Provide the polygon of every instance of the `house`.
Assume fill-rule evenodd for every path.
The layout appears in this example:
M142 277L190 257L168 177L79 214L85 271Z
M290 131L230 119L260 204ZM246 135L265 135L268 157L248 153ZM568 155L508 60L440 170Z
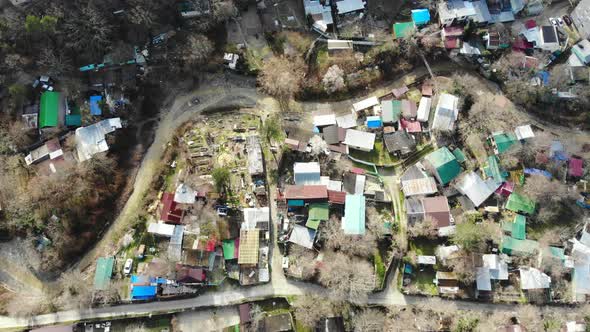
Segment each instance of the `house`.
M510 236L503 236L500 248L502 253L509 255L522 256L531 256L538 253L540 247L538 241L528 240L522 240L516 239Z
M482 256L483 266L477 268L476 278L476 282L477 290L483 292L487 292L492 291L491 280L508 280L508 266L506 262L498 255L494 254L485 254Z
M501 154L509 150L517 141L517 135L510 133L498 132L494 132L490 137L490 142L494 150L494 154Z
M351 113L346 115L336 117L336 122L338 127L346 129L353 128L357 126L356 117L355 113Z
M243 208L243 221L241 225L240 229L247 229L245 230L257 229L267 231L269 230L270 215L270 211L269 207L261 207L257 208Z
M431 107L432 100L428 97L421 97L418 108L417 113L417 120L421 122L426 122L429 120Z
M316 230L308 228L307 227L295 224L289 236L289 242L299 245L308 249L312 249L315 239L316 234Z
M288 202L288 205L293 204L290 202L297 203L302 202L300 203L315 201L324 201L328 199L327 187L324 185L307 185L303 186L295 185L287 185L285 188L285 192L284 194L285 198Z
M590 37L590 0L581 0L570 14L571 18L581 37L585 39Z
M332 15L332 10L330 5L325 5L321 2L317 0L303 0L305 16L311 18L312 24L313 29L323 33L331 29L334 22Z
M405 99L401 101L402 115L405 119L415 119L417 115L417 110L416 103L412 101Z
M422 203L424 212L424 216L430 218L434 221L436 229L439 229L451 226L452 222L452 218L447 198L444 196L437 196L435 197L427 197L422 199Z
M428 24L430 21L430 14L429 10L425 8L420 8L422 9L417 9L411 10L411 14L413 22L415 26L419 26Z
M512 211L517 213L521 213L531 215L535 212L536 205L534 201L524 196L517 193L513 192L509 197L506 203L505 208Z
M454 124L457 119L458 115L458 108L459 98L455 96L446 93L442 93L439 98L435 111L435 113L432 125L432 129L444 131L450 131L454 129Z
M331 113L329 114L325 114L315 115L313 118L313 123L315 127L319 128L336 124L336 118L335 114Z
M365 207L366 201L364 195L360 194L353 195L347 194L345 202L345 211L344 216L342 219L342 227L344 234L349 235L365 235Z
M374 149L374 145L376 135L373 133L366 132L353 129L347 129L345 138L344 143L350 148L368 152Z
M180 183L177 187L174 194L173 201L174 202L179 204L183 204L190 205L194 204L196 201L197 192L191 188L191 187L184 183Z
M435 180L432 176L424 178L401 181L402 187L403 192L406 197L422 195L429 195L437 193L437 188Z
M383 124L392 124L396 122L400 119L401 113L401 101L397 100L384 100L381 102L382 114L382 120Z
M415 26L413 22L402 22L400 23L394 23L393 28L393 38L395 39L399 39L408 37L412 35L415 30Z
M171 237L174 235L175 225L160 223L150 222L148 226L147 232L158 236L167 237Z
M464 33L464 28L461 26L445 26L442 30L441 36L443 40L445 49L457 49L461 47L462 37Z
M240 241L238 257L238 264L243 265L255 265L258 263L259 253L259 229L240 229Z
M485 181L477 174L472 171L467 173L466 173L459 177L454 187L462 194L467 196L473 203L475 207L478 207L490 197L496 190L500 185L496 183L493 179L489 179Z
M77 151L77 156L79 161L82 162L92 158L93 155L103 152L108 151L109 147L106 141L106 134L112 133L117 129L123 128L122 127L120 118L112 118L103 120L89 126L77 128L75 132L75 139Z
M517 214L512 222L508 221L504 221L502 224L502 229L507 233L509 233L512 238L519 240L526 240L526 217L522 215Z
M294 181L296 185L316 185L320 184L320 166L318 162L296 162L294 165Z
M353 110L356 112L364 111L365 110L373 107L379 105L379 101L377 97L375 96L374 96L369 98L365 99L353 104Z
M39 128L54 127L64 124L63 120L60 116L61 113L65 116L65 105L64 100L60 92L49 91L45 91L41 96L39 118Z
M410 133L418 133L422 132L422 127L419 121L409 120L404 119L406 118L402 118L399 122L400 129L402 129L407 132Z
M388 152L399 155L406 155L412 152L416 149L416 141L414 137L405 131L399 131L392 133L388 134L384 134L383 137Z
M584 174L583 163L583 159L574 157L571 157L569 161L568 174L572 177L582 177Z
M551 278L547 275L539 270L535 268L529 267L519 267L520 277L520 284L522 290L526 290L545 289L550 288Z
M39 163L45 160L63 159L63 151L57 138L48 141L41 146L33 150L25 157L25 161L27 165Z
M114 257L99 257L96 263L96 266L94 278L94 290L108 290L110 285L110 281L112 277L114 265Z
M432 152L425 157L425 165L430 168L430 170L434 175L439 182L443 186L447 184L457 177L461 172L461 167L456 158L449 150L447 147L442 147Z
M451 295L459 293L459 282L457 277L454 272L446 272L436 271L436 283L438 287L439 294Z
M546 51L553 52L561 49L558 36L557 29L555 26L551 25L552 26L543 26L539 27L539 42L535 45L536 47Z
M308 215L308 219L305 226L312 229L317 230L322 220L323 221L329 221L329 203L311 203L309 206Z
M327 144L338 144L341 142L339 132L341 128L340 128L335 125L329 125L331 126L327 126L322 129L322 137Z
M260 175L264 174L264 167L262 149L260 142L260 138L257 136L249 136L246 140L246 150L248 158L248 166L249 174L252 176Z
M160 221L167 223L177 224L181 223L184 212L183 211L174 200L175 194L165 192L162 196L161 201L162 206L160 216Z
M533 131L531 125L523 125L515 128L515 134L517 139L521 141L531 138L534 138L535 136Z

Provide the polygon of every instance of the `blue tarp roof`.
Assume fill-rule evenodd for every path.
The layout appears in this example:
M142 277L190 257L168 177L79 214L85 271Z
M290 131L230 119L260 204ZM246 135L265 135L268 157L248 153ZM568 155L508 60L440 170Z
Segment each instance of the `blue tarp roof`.
M366 124L368 128L379 128L382 126L382 122L380 117L378 116L368 116L367 119Z
M550 73L546 71L540 71L538 74L544 86L549 84L549 81Z
M132 299L135 300L141 300L150 299L155 297L157 292L157 286L141 285L142 286L137 285L139 286L133 286L131 294Z
M430 20L430 14L428 9L422 8L424 9L416 9L411 11L412 18L414 22L414 24L419 25L427 24Z
M524 171L525 174L532 175L542 175L550 179L552 178L552 174L547 171L534 168L525 168Z
M99 103L102 99L102 96L98 95L94 95L96 96L90 96L90 111L91 115L101 115L102 111L99 105Z

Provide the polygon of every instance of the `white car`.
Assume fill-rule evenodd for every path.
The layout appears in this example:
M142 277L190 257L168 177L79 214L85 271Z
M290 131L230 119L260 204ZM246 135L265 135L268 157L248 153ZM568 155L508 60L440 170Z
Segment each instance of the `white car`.
M557 27L558 25L558 21L554 18L549 18L549 20L552 25Z
M127 259L124 265L123 272L125 275L129 275L131 272L133 265L133 259L129 258L130 259Z

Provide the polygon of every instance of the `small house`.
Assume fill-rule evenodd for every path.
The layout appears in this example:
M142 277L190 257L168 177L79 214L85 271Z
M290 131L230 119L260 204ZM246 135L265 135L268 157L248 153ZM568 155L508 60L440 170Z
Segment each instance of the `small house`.
M394 154L403 156L408 154L412 152L416 149L416 141L414 137L405 131L398 131L393 133L388 134L384 134L383 137L388 152Z
M446 146L432 152L425 157L425 163L427 167L429 167L432 172L441 185L446 185L458 176L461 172L461 167L456 158L450 151Z
M246 140L246 150L248 158L248 171L251 176L255 176L264 174L264 160L259 136L249 136Z
M405 99L401 101L402 115L404 118L409 120L411 119L415 119L417 115L417 110L416 103L410 100Z
M329 114L325 114L315 115L313 118L313 123L315 127L319 128L331 125L335 125L336 123L336 118L335 114L331 113Z
M258 264L259 252L259 229L240 229L240 242L238 256L238 264L252 266Z
M510 133L498 132L494 132L489 138L495 154L500 154L504 153L510 149L517 141L517 135Z
M48 159L51 160L59 159L59 158L63 159L63 152L60 145L59 140L56 138L48 141L41 146L33 150L25 157L25 161L27 165L35 164L43 161Z
M535 136L533 131L531 125L523 125L515 128L515 134L517 139L521 141L531 138L534 138Z
M422 9L417 9L411 10L411 14L413 22L415 26L420 26L428 24L430 21L430 14L429 10L425 8L420 8Z
M440 95L436 108L432 125L432 129L444 131L450 131L454 129L454 124L457 119L458 115L458 108L459 98L455 96L445 93Z
M319 163L315 162L296 162L294 165L294 181L296 185L316 185L320 184L320 167Z
M553 52L560 50L561 46L560 47L559 39L556 26L551 25L549 26L543 26L539 27L539 43L537 43L536 47L546 51Z
M357 126L356 115L353 113L352 113L345 115L336 117L336 122L338 127L346 129L353 128Z
M435 197L427 197L422 199L422 203L424 212L424 216L430 218L434 221L436 229L439 229L451 226L452 220L452 216L450 212L450 207L447 198L444 196L437 196Z
M373 107L379 105L379 101L377 97L373 95L373 97L368 98L353 104L353 110L356 112L364 111L365 110Z
M383 124L392 124L396 122L400 119L401 113L401 101L397 100L385 100L381 102L382 114L382 120Z
M431 102L432 104L431 98L427 97L421 97L417 112L417 120L421 122L427 122L429 119L431 107Z
M516 239L510 236L503 236L500 248L502 252L508 255L523 256L531 256L538 253L540 247L538 242L536 241L526 239L522 240Z
M584 174L583 163L583 159L574 157L573 157L569 159L568 174L572 177L582 177Z
M365 235L365 196L361 194L351 195L346 195L345 209L345 213L342 219L342 227L344 234L349 235Z
M323 221L328 221L329 217L329 203L310 203L308 213L308 218L305 226L312 229L317 230L322 220Z
M374 149L374 144L376 136L374 133L372 133L351 129L347 129L344 144L351 148L363 151L369 152Z
M415 31L415 27L413 22L398 22L393 24L393 38L396 39L406 38L411 36L414 32Z
M489 179L485 181L477 174L473 171L466 173L459 177L454 187L462 194L467 196L473 203L475 207L478 207L490 197L496 190L500 185L496 183L493 179Z
M296 244L308 249L312 249L315 240L316 234L316 230L303 226L295 224L289 236L289 242Z
M175 227L175 225L160 223L151 222L148 226L147 231L148 233L153 234L157 236L168 237L172 237L174 233Z
M436 271L436 283L438 287L439 294L449 295L453 295L459 293L459 282L457 277L454 272L446 272Z
M422 127L420 122L419 121L409 120L402 118L399 122L400 129L402 129L407 132L410 133L418 133L422 132Z
M517 213L521 213L531 215L535 212L536 206L535 202L528 198L524 196L514 192L509 197L505 207L507 209Z
M366 118L366 122L365 125L370 129L374 129L381 128L382 126L382 121L380 116L369 116Z
M81 162L91 159L94 154L108 151L109 147L106 141L106 135L113 132L117 129L123 128L122 126L120 118L112 118L110 119L106 119L86 127L77 128L75 132L75 138L78 160Z
M551 278L547 275L539 270L535 268L529 267L519 267L521 290L528 290L545 289L550 288L551 282Z

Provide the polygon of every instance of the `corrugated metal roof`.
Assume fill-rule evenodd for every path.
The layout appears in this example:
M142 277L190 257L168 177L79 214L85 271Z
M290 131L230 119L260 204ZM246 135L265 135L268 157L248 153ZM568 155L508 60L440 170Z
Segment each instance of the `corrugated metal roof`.
M342 220L342 228L345 234L350 235L365 235L365 211L366 205L365 196L361 194L354 195L350 195L346 195L345 206L345 214Z
M289 200L295 200L299 199L303 200L322 199L328 199L327 187L324 185L308 185L304 186L296 185L287 185L285 188L285 198Z
M94 290L107 290L112 276L114 263L114 257L99 257L96 263L96 267L94 279Z

